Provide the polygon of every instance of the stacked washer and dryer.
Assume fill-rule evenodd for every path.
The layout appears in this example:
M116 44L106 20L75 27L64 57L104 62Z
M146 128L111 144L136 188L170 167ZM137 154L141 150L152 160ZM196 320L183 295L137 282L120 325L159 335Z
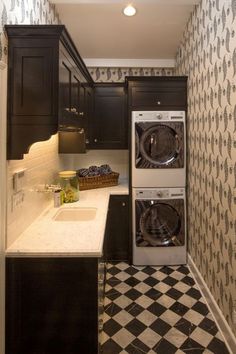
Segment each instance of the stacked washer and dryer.
M132 225L133 265L177 265L186 263L186 199L185 195L186 177L186 145L185 122L185 111L132 111L131 139L131 160L132 212Z

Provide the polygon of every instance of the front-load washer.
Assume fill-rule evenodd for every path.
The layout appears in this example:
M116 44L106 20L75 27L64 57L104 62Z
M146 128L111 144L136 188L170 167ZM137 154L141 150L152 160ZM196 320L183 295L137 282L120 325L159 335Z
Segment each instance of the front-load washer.
M131 153L132 157L131 170L132 187L183 187L186 183L186 156L185 111L133 111L132 114L131 142L132 140Z
M186 264L186 217L185 192L185 188L132 188L132 220L133 218L132 229L133 259L133 265L173 265Z

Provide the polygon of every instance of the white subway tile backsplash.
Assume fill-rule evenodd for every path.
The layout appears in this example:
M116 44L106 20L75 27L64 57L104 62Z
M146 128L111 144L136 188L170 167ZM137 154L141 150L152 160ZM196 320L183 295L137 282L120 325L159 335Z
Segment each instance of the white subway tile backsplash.
M11 245L17 238L41 213L49 204L52 198L50 194L36 192L38 185L43 185L46 183L53 183L58 175L58 171L62 169L58 152L58 135L54 135L47 141L36 143L30 149L29 154L25 155L23 160L11 161L8 162L8 178L7 182L8 190L7 204L8 202L7 225L7 246ZM23 203L13 210L12 209L13 183L13 172L22 168L26 168L25 177L24 193L25 195Z
M92 165L96 165L109 164L113 171L120 173L120 178L128 178L128 161L129 157L128 154L128 150L90 150L85 154L80 154L76 155L70 154L71 155L61 154L61 159L65 168L65 169L69 169L76 170L82 168L86 168Z

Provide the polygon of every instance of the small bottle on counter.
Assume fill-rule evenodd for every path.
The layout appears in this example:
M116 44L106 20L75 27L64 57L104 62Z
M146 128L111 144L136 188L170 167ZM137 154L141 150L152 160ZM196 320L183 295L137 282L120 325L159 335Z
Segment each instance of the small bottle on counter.
M62 189L58 189L54 191L54 206L55 208L60 207L63 203L63 193Z

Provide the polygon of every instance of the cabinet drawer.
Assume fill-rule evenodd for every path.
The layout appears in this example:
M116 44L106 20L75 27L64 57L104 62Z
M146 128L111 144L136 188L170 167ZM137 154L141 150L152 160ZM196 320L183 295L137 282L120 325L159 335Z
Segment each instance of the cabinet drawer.
M182 88L162 88L162 89L154 87L133 87L131 92L131 105L134 106L151 107L174 106L181 107L186 105L186 91Z

